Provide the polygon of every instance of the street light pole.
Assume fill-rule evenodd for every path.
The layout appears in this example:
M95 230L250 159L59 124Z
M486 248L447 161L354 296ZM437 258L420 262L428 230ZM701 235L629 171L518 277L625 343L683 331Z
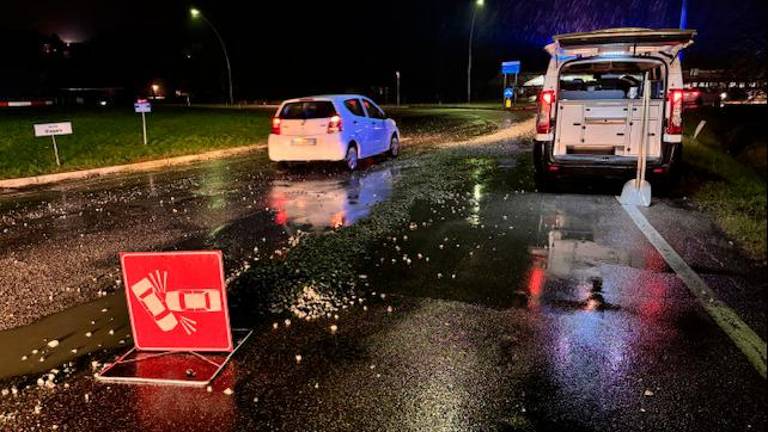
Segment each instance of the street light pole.
M680 21L679 26L680 30L685 30L687 26L687 18L688 0L682 0L681 4ZM683 58L682 49L678 53L678 58L681 62Z
M396 101L398 108L400 105L400 100L401 102L400 95L400 80L401 74L400 76L400 71L396 71L395 73L396 77Z
M484 0L476 0L473 9L472 17L469 36L468 49L467 77L467 103L469 104L471 101L471 80L472 58L472 49L474 32L477 10L484 5Z
M219 42L225 58L228 80L228 99L230 106L234 104L232 75L230 61L225 43L222 37L215 26L205 17L199 9L193 8L190 10L190 14L193 19L201 18L212 30L216 36Z

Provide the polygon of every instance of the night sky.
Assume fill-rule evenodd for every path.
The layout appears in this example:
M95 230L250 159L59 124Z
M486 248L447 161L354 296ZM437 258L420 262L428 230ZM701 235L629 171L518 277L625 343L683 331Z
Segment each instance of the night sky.
M414 100L456 100L461 98L466 67L467 37L473 2L440 0L341 1L331 2L256 1L244 3L200 0L195 3L218 28L230 49L237 97L253 99L280 98L304 94L365 89L392 85L395 70L402 71L404 98ZM5 0L0 7L0 31L32 30L45 34L58 34L64 41L89 42L101 60L87 66L80 79L103 85L140 86L154 79L172 86L186 86L199 93L219 94L224 75L223 59L213 34L203 23L190 21L187 9L194 3L164 0L120 2L99 0ZM548 57L541 50L553 34L617 26L678 27L681 0L653 0L513 1L487 0L477 16L474 74L479 98L493 94L500 60L522 59L524 72L542 70ZM766 36L766 1L689 1L688 27L699 31L696 45L687 52L687 66L722 67L737 64L740 68L764 71Z

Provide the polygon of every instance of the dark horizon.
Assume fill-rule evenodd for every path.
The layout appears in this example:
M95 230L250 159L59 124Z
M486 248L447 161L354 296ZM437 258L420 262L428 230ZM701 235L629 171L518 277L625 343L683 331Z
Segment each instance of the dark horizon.
M329 4L258 3L239 5L202 1L193 3L216 25L225 41L231 58L237 99L269 100L314 93L349 91L375 92L377 88L394 87L394 72L401 71L404 101L459 101L465 93L468 30L474 1L426 1L411 4L400 0L378 5L344 2ZM19 45L18 35L57 35L65 42L86 42L68 64L42 66L35 58L24 64L0 64L0 96L14 86L15 76L42 77L53 86L119 86L134 92L146 88L149 82L161 82L170 89L183 88L210 100L222 97L226 78L223 58L215 36L207 26L189 19L190 2L132 2L129 6L86 0L63 3L47 0L33 0L7 5L0 17L0 33L5 33L3 51L17 52L34 48ZM553 34L625 26L672 28L679 26L680 1L607 1L603 0L508 3L487 0L478 13L474 47L473 82L477 99L494 98L499 90L499 63L504 60L522 59L522 73L540 72L549 58L542 50ZM685 67L739 69L758 77L765 76L765 7L763 2L749 1L733 5L715 1L689 2L688 27L699 31L695 44L686 52Z

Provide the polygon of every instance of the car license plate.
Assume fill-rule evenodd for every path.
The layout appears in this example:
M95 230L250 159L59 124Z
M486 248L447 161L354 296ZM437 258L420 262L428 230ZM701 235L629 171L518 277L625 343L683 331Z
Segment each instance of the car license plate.
M294 138L292 141L292 145L302 146L315 145L316 145L316 138Z

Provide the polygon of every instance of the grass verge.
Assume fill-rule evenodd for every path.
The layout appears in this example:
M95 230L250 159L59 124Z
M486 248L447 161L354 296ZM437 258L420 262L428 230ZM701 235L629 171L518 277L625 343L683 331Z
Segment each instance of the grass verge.
M692 198L694 203L707 212L711 214L724 231L735 240L754 258L762 261L766 260L767 242L767 230L766 175L765 171L766 137L765 128L760 124L766 113L766 107L736 107L724 110L691 112L686 119L686 129L684 161L688 168L682 183L683 192ZM699 136L693 140L694 130L702 119L707 122Z
M9 111L0 119L0 129L4 132L0 137L0 178L11 178L129 163L196 153L204 151L264 142L269 130L269 113L265 111L233 111L200 109L158 108L147 116L149 142L146 146L142 144L140 116L128 110L75 110L65 112L58 108L38 110ZM56 167L49 138L34 138L32 128L33 123L72 121L74 135L57 137L63 167Z
M141 118L129 109L81 110L64 110L60 107L4 111L0 120L0 179L21 177L130 163L198 153L224 148L266 143L273 110L260 108L233 109L161 107L148 115L149 145L144 146L141 141ZM503 111L459 109L413 108L409 109L393 109L390 114L397 122L404 137L412 138L406 145L430 143L454 139L463 139L491 132L498 128L505 115ZM50 138L34 138L32 125L37 123L60 122L69 121L73 122L74 135L57 137L63 167L56 167Z

